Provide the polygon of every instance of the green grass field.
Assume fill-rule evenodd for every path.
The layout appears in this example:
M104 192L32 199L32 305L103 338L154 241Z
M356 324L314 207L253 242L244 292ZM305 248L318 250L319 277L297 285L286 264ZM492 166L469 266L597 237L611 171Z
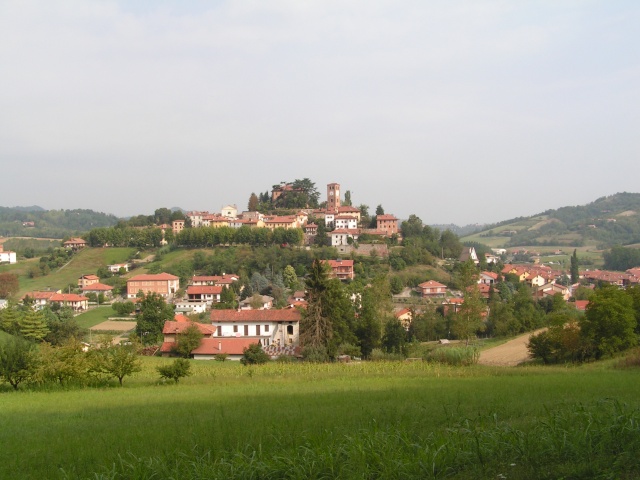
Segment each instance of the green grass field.
M0 478L145 478L592 478L603 469L613 469L607 478L637 478L640 448L638 413L640 406L640 371L612 369L612 363L578 367L454 368L423 363L299 364L273 364L249 367L229 362L191 362L195 374L177 385L160 383L154 367L171 360L145 357L143 371L125 379L124 387L38 391L1 392Z
M117 313L112 309L110 305L104 305L92 309L75 317L75 319L79 326L83 328L89 328L108 320L109 317L118 317ZM131 319L134 320L133 316Z
M0 272L9 272L19 275L20 289L17 298L21 297L26 292L48 288L63 289L70 284L76 284L79 277L84 274L95 274L98 267L110 264L124 262L136 250L129 248L86 248L77 253L67 265L47 275L34 278L28 278L29 268L39 263L39 257L27 260L21 260L16 264L12 265L0 266Z

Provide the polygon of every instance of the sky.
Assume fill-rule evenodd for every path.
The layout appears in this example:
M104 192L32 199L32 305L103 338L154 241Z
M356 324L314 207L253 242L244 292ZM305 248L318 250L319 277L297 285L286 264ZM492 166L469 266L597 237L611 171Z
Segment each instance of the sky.
M570 205L581 205L618 192L640 192L640 1L365 0L361 1L245 0L219 1L0 0L0 206L39 205L47 209L86 208L122 216L151 213L161 207L216 211L231 203L245 210L251 193L265 192L280 182L310 177L326 199L326 183L336 182L351 192L353 203L382 208L402 219L416 213L426 224L490 223Z

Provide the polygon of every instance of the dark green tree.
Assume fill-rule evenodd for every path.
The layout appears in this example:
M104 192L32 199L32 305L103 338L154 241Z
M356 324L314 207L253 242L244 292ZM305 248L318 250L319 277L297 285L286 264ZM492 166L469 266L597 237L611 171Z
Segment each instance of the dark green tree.
M29 379L34 373L37 363L35 353L35 345L31 342L22 338L11 336L0 342L0 377L10 384L17 391L19 384Z
M399 320L395 319L386 322L382 339L382 346L387 353L401 354L405 356L407 355L407 332L404 328Z
M49 331L42 312L28 308L20 320L19 327L20 334L25 338L32 341L39 342L45 338Z
M138 293L140 312L137 317L136 333L141 340L143 344L153 344L162 341L162 331L165 322L174 319L174 311L172 306L167 304L162 296L154 292L149 292L148 294Z
M574 249L570 262L571 262L570 269L571 282L572 284L576 284L579 280L579 264L577 256L577 251L578 250Z
M254 212L258 210L259 200L256 194L252 192L249 199L248 204L248 211L250 212Z
M587 307L586 314L580 322L581 334L591 348L596 359L625 350L637 344L637 337L635 331L637 324L631 296L616 287L607 286L597 290L591 298Z
M348 206L352 206L352 203L351 194L350 190L346 190L348 191L345 191L343 205Z
M317 259L312 264L306 283L308 307L302 312L300 324L300 343L302 347L310 346L313 347L327 347L333 335L332 324L326 312L326 292L329 287L328 268L326 264Z

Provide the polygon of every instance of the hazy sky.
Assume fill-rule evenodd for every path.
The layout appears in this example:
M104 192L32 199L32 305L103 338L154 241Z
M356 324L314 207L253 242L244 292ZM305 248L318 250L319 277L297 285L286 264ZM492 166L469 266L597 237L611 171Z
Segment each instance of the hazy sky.
M216 211L229 202L245 209L251 191L264 192L280 181L311 177L325 197L326 183L337 182L350 191L355 204L381 205L402 219L415 212L425 223L488 223L568 205L583 204L620 191L640 192L640 1L424 1L314 1L291 0L217 1L0 0L0 206L39 205L45 208L89 208L125 216L167 207Z

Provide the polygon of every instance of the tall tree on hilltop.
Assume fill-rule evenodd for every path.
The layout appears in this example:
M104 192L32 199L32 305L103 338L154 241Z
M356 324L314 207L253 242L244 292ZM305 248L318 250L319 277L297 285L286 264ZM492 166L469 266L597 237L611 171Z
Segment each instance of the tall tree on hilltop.
M250 212L254 212L258 210L259 199L258 198L256 194L252 192L249 199L248 204L248 211Z
M348 206L352 206L352 203L351 194L350 190L346 190L348 191L345 191L343 205Z
M577 256L577 251L575 248L572 256L571 259L570 271L571 281L572 285L573 284L577 283L579 280L579 264Z

